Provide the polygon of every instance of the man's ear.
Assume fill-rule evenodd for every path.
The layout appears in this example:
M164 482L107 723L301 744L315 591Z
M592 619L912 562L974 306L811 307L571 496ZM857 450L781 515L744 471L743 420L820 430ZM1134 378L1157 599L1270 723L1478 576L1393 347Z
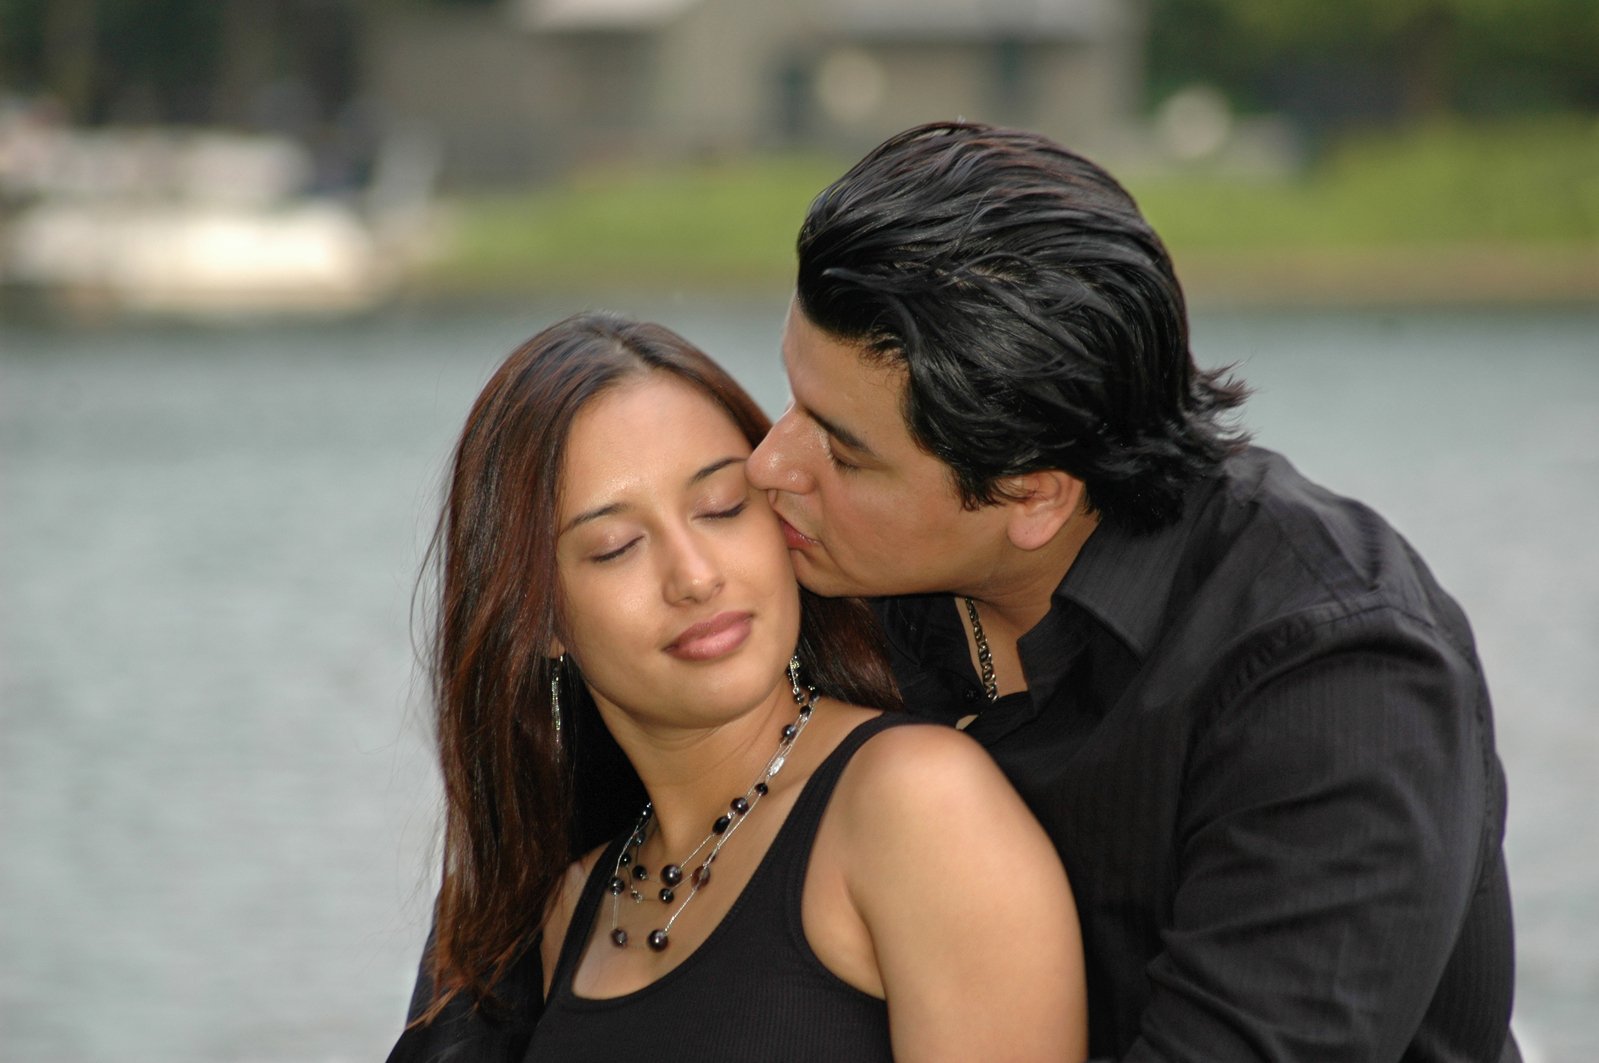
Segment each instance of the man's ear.
M1083 510L1086 492L1082 481L1060 470L1042 470L1003 479L1001 489L1011 500L1008 504L1007 536L1013 546L1026 551L1036 550L1050 543L1062 529Z

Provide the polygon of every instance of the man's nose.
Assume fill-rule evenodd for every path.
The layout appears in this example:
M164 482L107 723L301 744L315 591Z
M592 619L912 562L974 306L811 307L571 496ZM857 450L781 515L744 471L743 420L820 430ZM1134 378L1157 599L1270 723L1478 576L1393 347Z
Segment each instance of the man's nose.
M751 485L760 490L777 491L800 494L808 492L814 485L810 476L806 473L801 450L802 435L796 414L791 404L747 459L746 474Z

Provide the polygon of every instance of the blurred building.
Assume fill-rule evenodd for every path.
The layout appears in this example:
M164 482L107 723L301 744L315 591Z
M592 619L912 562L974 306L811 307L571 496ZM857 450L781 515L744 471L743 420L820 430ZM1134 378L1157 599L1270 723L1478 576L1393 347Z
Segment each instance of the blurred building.
M589 161L628 157L674 158L779 146L859 150L895 130L929 119L963 117L1027 126L1079 145L1102 141L1135 114L1140 102L1146 27L1140 0L505 0L498 5L389 8L374 18L366 52L368 89L397 118L429 128L442 140L447 180L456 184L482 184L549 176Z

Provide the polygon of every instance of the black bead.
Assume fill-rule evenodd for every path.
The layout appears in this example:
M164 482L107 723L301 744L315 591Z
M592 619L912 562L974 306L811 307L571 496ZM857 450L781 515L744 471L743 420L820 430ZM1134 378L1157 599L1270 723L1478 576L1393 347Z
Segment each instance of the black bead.
M659 899L664 903L671 903L675 897L675 891L671 888L665 887L659 890Z
M748 800L742 796L734 798L730 804L731 809L737 814L742 815L748 812L750 807Z
M628 936L625 930L621 928L616 928L611 931L610 937L614 945L619 948L625 948L628 941Z
M802 717L809 717L812 713L813 703L808 702L800 708L799 712Z
M650 949L657 952L664 951L669 943L667 932L661 929L653 930L648 936L647 943Z
M723 815L716 820L712 825L712 829L714 833L719 835L725 832L730 824L731 820L729 816Z
M784 726L782 733L782 737L785 741L793 739L797 734L798 730L795 724L791 723Z
M626 849L624 849L619 858L619 866L627 866L632 863L633 858L631 853Z
M634 878L641 881L648 879L648 872L646 866L639 864L633 867L632 873Z
M673 864L668 864L661 870L661 881L668 886L677 886L682 880L682 871L679 865Z
M708 884L711 878L711 870L709 862L701 865L693 871L692 881L697 886L702 887Z
M753 788L757 794L764 796L769 793L769 788L766 782L763 781L757 782Z
M609 887L610 892L614 895L620 895L624 889L626 884L620 877L614 877L610 880Z

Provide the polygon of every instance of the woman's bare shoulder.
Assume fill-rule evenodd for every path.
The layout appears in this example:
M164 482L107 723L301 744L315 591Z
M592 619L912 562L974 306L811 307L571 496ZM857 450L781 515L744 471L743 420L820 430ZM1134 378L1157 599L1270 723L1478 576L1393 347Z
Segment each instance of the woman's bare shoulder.
M892 861L928 851L960 852L980 863L991 857L1022 867L1059 864L1052 845L1007 778L982 746L964 733L943 725L924 724L892 727L873 736L857 752L841 778L834 797L840 840L854 856L856 865L867 876Z
M965 733L943 725L921 722L888 728L871 737L856 753L840 783L839 796L846 801L864 800L884 810L918 811L933 810L952 800L985 802L1015 797L1007 781L986 751Z

